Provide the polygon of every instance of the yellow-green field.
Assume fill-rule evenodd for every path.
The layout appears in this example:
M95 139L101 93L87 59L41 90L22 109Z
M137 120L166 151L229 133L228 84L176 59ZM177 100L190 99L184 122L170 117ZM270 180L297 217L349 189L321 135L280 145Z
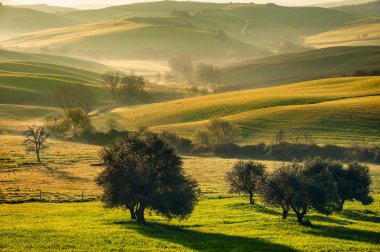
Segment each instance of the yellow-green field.
M322 33L310 36L305 38L305 43L311 46L316 48L320 48L338 46L359 46L380 45L380 18L368 18L370 19L358 22L341 27L335 28L329 31L322 32Z
M50 203L0 204L0 247L2 251L81 250L166 251L249 251L253 250L266 251L305 251L326 250L375 251L379 249L380 198L378 192L380 188L380 166L370 165L374 183L375 203L369 206L362 206L356 202L347 204L344 212L330 216L325 216L312 212L306 217L313 223L312 227L299 226L292 214L288 220L282 221L280 209L274 209L258 204L250 207L246 196L234 196L227 194L228 186L224 180L225 172L229 170L236 160L207 157L184 157L184 165L186 172L198 180L202 191L202 196L191 217L183 221L169 221L153 213L147 215L148 226L141 227L130 221L127 213L121 209L117 210L104 209L100 202ZM40 189L44 200L73 200L80 201L83 193L85 200L97 199L100 192L94 182L94 178L100 171L98 154L99 147L65 142L51 141L51 148L42 156L46 166L37 165L34 161L34 156L23 153L21 137L0 136L0 170L1 192L6 200L25 200L31 197L38 199ZM277 165L273 162L265 162L270 170Z
M270 142L280 129L303 129L309 131L319 144L335 143L340 144L351 144L364 141L370 144L378 144L380 139L379 127L380 123L380 81L380 77L368 77L364 78L348 78L326 79L268 88L240 91L186 99L131 108L119 108L94 118L93 121L99 129L108 130L107 122L112 119L117 121L120 129L136 129L141 126L146 126L153 130L169 130L184 136L189 137L210 119L220 117L236 122L242 128L244 138L243 143L264 142Z

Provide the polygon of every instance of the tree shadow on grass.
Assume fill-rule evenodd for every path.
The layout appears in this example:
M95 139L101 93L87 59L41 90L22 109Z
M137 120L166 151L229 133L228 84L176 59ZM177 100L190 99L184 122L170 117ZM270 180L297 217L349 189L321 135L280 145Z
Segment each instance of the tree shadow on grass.
M360 221L371 222L376 223L380 223L380 216L375 212L367 210L363 211L358 211L346 210L342 212L339 215L345 218Z
M348 240L373 244L380 244L380 232L376 232L363 230L352 229L340 226L312 226L309 231L306 231L306 233L313 235L328 237L346 240Z
M143 226L141 226L129 221L117 221L112 224L121 225L130 229L132 228L141 234L147 237L163 240L184 246L195 251L298 251L290 247L284 245L272 243L263 239L238 236L234 236L216 233L206 233L193 230L185 229L179 226L175 226L157 223L148 223Z
M184 246L192 250L201 251L297 251L294 249L285 245L275 244L265 240L257 238L252 238L214 233L205 233L193 230L183 229L179 227L156 223L152 223L144 226L135 227L137 231L145 236L164 240Z

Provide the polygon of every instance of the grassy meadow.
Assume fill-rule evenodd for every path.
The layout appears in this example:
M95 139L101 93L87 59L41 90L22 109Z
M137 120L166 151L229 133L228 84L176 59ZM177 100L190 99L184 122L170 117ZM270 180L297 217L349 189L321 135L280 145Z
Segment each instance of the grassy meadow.
M319 144L336 143L346 145L355 142L364 142L375 144L379 142L379 81L379 77L364 77L362 78L344 78L328 79L299 83L268 88L239 91L185 99L130 108L117 108L92 119L100 130L109 130L107 124L111 119L117 121L119 129L136 129L141 126L146 126L155 131L166 130L172 131L190 138L196 130L200 128L210 119L220 117L237 123L243 130L243 143L262 142L270 142L280 129L304 129L310 132ZM345 122L350 122L344 129L340 126Z
M225 174L236 160L207 157L183 157L185 171L198 180L203 194L190 219L182 221L169 221L153 213L147 215L148 225L142 227L129 220L128 214L123 210L104 209L100 202L80 202L83 191L85 201L97 199L100 193L93 180L100 171L98 153L100 147L66 142L50 141L51 146L42 159L48 166L36 165L33 155L27 155L22 152L22 138L15 136L0 136L0 158L2 162L0 173L1 193L6 200L24 200L33 197L38 200L40 189L44 200L79 201L70 203L44 203L0 204L1 225L0 230L0 247L2 251L26 250L30 251L53 250L116 250L139 251L218 251L222 250L245 251L249 250L272 251L304 251L327 250L376 251L379 247L379 214L380 166L370 165L374 184L375 202L372 206L361 206L358 202L348 203L343 212L327 216L311 212L307 217L313 224L312 228L298 225L293 215L287 220L282 220L280 210L266 207L260 203L250 207L247 197L227 194L228 187L224 179ZM265 161L269 169L275 167L277 163Z
M0 4L0 251L361 251L380 251L380 164L367 163L372 180L373 204L365 206L357 202L346 202L343 211L327 216L310 210L305 217L312 225L299 225L293 212L283 221L281 209L266 206L255 194L255 204L250 206L248 195L230 194L226 174L239 159L218 157L211 154L212 146L199 146L177 138L179 149L195 148L183 153L200 153L207 148L211 152L197 156L182 156L184 172L197 181L201 190L199 201L190 217L184 220L168 220L154 212L146 212L147 225L137 225L125 209L105 209L100 200L103 193L94 181L104 167L99 155L102 146L87 143L112 141L123 133L108 130L131 131L145 129L156 132L168 131L194 141L194 133L203 128L211 119L220 118L231 122L241 129L237 145L272 144L280 130L289 136L295 132L309 136L320 146L335 144L337 148L351 146L352 156L367 155L377 163L380 143L380 76L351 77L363 70L360 75L379 75L375 70L380 70L380 16L375 10L380 2L327 8L309 6L287 7L274 4L234 3L213 3L186 1L160 1L148 3L135 3L96 9L81 9L43 5L12 6ZM36 162L36 157L25 150L25 130L32 125L43 125L47 118L64 117L64 112L53 100L52 94L59 86L83 85L96 96L96 107L87 115L95 132L71 136L71 128L62 139L48 138L48 147L41 155L42 162ZM128 97L132 100L114 101L102 82L105 71L133 72L146 79L143 97L125 86L117 97ZM172 71L168 61L174 58L185 61L188 56L193 67L185 64ZM283 163L277 161L259 160L271 172ZM200 73L199 63L208 64L208 73ZM142 104L134 103L134 94Z

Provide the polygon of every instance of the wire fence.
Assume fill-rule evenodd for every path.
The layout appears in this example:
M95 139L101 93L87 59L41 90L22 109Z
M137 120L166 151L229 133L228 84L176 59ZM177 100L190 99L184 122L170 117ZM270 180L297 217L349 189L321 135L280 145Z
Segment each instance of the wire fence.
M7 188L0 188L0 203L7 203L12 204L32 202L53 202L57 203L62 202L83 202L96 201L100 199L100 195L101 191L93 189L67 189L45 188L20 188L9 187Z

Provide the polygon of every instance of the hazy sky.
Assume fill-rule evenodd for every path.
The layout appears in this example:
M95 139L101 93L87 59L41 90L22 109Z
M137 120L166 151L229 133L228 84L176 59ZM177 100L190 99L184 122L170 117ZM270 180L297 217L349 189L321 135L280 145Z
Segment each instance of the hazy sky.
M155 0L143 0L139 1L135 0L0 0L0 2L7 4L32 4L45 3L50 5L65 6L75 6L96 5L117 5L135 2L149 2ZM308 5L318 3L335 1L333 0L268 0L241 0L237 1L231 0L198 0L196 1L209 2L247 2L262 3L266 3L271 2L284 5Z

